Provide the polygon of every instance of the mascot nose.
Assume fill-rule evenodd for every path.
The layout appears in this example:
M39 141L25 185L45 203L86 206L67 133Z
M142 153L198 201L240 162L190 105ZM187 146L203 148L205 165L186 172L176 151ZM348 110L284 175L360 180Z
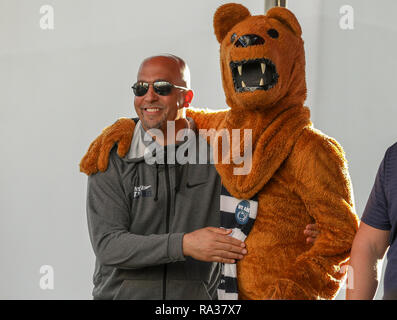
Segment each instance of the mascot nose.
M261 36L253 34L247 34L249 35L244 35L239 38L235 43L234 45L237 47L247 47L255 45L260 45L265 43L265 41Z

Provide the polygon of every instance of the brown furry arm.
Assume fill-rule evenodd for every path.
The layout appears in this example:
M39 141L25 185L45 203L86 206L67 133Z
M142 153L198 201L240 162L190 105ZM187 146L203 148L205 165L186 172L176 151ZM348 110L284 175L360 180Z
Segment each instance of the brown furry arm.
M226 114L227 114L228 110L217 110L199 109L190 107L186 111L186 116L192 118L195 122L198 129L217 129L225 118Z
M320 298L331 299L336 295L346 270L340 268L346 265L349 258L353 240L358 227L358 219L354 210L352 187L343 150L336 141L312 129L305 129L295 146L287 163L287 170L291 175L291 186L303 201L308 213L315 221L318 226L320 233L314 245L296 259L295 263L288 268L280 281L273 286L273 294L280 299L313 299Z
M107 170L110 151L117 142L118 146L117 152L120 157L124 157L129 149L135 127L135 122L131 119L125 118L121 118L112 125L105 128L102 132L91 144L87 152L82 159L80 163L80 171L88 175L94 174L98 172L98 170L103 172Z

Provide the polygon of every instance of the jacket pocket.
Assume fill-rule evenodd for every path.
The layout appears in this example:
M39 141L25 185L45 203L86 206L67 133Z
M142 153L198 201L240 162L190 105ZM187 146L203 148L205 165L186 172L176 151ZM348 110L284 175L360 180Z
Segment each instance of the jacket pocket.
M162 300L162 280L124 280L121 285L114 298L114 300Z

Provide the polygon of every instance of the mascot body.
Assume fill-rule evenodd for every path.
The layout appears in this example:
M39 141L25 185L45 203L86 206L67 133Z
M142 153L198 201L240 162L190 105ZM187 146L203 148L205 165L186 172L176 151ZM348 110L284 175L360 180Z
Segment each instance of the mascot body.
M256 220L246 240L248 253L237 265L238 293L240 299L330 299L336 295L346 271L343 267L348 260L358 221L354 211L352 189L343 150L335 140L314 129L310 120L310 112L303 104L306 98L305 57L300 25L293 14L285 8L272 8L266 15L252 16L244 6L236 4L225 4L218 9L214 17L215 33L220 44L220 56L223 86L230 110L214 112L187 109L187 116L192 117L199 129L214 129L218 132L227 130L232 137L232 129L252 129L252 165L249 174L237 175L233 173L242 165L217 163L216 168L229 195L240 200L257 199ZM106 170L109 151L118 141L118 154L123 157L128 151L135 124L131 119L122 119L102 133L91 145L80 165L81 171L90 174ZM314 245L307 244L303 232L306 225L315 222L321 232ZM231 144L230 154L244 154L244 145ZM218 160L224 156L218 143L214 148Z

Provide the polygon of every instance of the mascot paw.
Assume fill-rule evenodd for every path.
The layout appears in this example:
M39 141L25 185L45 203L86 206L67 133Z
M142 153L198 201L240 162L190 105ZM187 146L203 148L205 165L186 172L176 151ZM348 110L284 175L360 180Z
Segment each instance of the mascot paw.
M269 286L265 293L265 299L274 300L306 300L311 299L299 285L292 281L288 279L281 279L276 281L276 282Z
M118 146L117 152L120 157L124 157L128 152L135 127L135 122L131 119L125 118L121 118L112 125L104 129L100 135L92 142L87 152L80 163L80 171L89 175L99 172L98 170L103 172L107 170L110 151L117 142Z

